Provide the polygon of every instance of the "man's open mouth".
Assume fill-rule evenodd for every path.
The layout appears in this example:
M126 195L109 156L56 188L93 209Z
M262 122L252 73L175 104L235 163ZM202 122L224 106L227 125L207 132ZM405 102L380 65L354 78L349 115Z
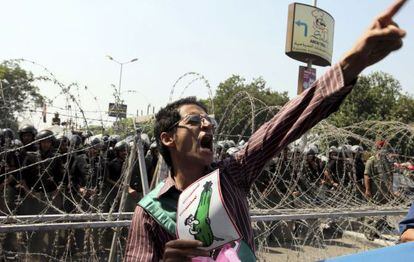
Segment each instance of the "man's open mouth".
M210 134L206 134L202 136L200 140L200 147L204 149L210 149L208 150L213 151L213 136Z

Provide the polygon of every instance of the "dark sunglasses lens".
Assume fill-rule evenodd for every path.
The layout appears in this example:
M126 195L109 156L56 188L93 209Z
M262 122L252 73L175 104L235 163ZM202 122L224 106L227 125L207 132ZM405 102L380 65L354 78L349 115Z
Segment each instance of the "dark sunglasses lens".
M192 115L188 118L187 123L190 124L195 125L199 125L201 122L201 116L199 115Z
M218 126L217 125L217 121L212 117L208 116L203 117L205 116L195 115L190 115L186 122L189 124L194 125L200 125L202 120L202 118L204 118L214 127Z

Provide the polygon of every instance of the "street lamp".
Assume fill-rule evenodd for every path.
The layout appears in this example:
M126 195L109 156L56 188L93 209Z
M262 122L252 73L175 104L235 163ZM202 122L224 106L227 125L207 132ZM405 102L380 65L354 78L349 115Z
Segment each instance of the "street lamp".
M120 65L120 72L118 88L118 95L120 100L121 90L121 85L122 77L123 65L138 61L138 58L135 58L131 60L124 62L120 62L112 57L113 56L107 55L107 58L115 62Z
M121 85L122 75L123 65L130 63L132 63L138 61L138 57L125 62L120 62L116 60L111 56L107 55L108 59L109 59L115 62L120 65L120 73L118 89L118 98L117 107L119 106L121 95ZM118 231L115 231L115 234L113 235L110 252L109 257L109 261L111 262L115 261L116 243L118 236ZM125 187L122 193L120 206L120 210L122 210L124 205L124 201L126 194L127 190ZM130 178L131 177L127 176L127 183L129 186L129 182ZM118 121L119 114L117 114L117 119ZM141 162L140 160L140 164L141 166ZM119 124L118 127L119 129Z

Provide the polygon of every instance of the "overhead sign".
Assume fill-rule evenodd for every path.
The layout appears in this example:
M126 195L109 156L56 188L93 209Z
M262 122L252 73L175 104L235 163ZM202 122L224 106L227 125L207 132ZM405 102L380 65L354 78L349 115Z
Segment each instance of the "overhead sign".
M297 3L293 3L289 5L288 22L287 34L285 51L288 56L292 58L306 63L311 60L314 65L325 66L331 65L333 49L334 27L334 19L330 14L323 10L313 6Z
M315 82L316 78L316 69L314 68L310 68L302 66L299 67L298 87L298 95L300 94L307 89Z
M123 104L113 103L109 103L108 111L108 115L112 117L125 118L126 118L127 110L127 105Z

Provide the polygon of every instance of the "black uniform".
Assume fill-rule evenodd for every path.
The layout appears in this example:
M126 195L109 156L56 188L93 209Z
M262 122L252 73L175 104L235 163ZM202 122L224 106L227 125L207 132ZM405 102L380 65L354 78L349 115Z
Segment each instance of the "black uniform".
M361 186L363 185L364 177L365 164L361 157L357 157L359 158L355 158L353 164L353 172L355 175L356 182Z
M340 184L345 187L349 185L352 180L352 167L350 163L345 159L339 158L337 159L330 159L327 167L334 181Z
M50 193L57 190L58 186L63 182L63 168L60 158L53 158L57 155L51 150L47 152L27 152L26 157L24 161L24 166L31 166L24 169L23 172L23 178L29 188L36 192L44 192Z
M117 182L119 178L120 179L122 172L122 168L125 161L117 157L118 158L116 158L109 162L108 167L108 178L113 181Z

